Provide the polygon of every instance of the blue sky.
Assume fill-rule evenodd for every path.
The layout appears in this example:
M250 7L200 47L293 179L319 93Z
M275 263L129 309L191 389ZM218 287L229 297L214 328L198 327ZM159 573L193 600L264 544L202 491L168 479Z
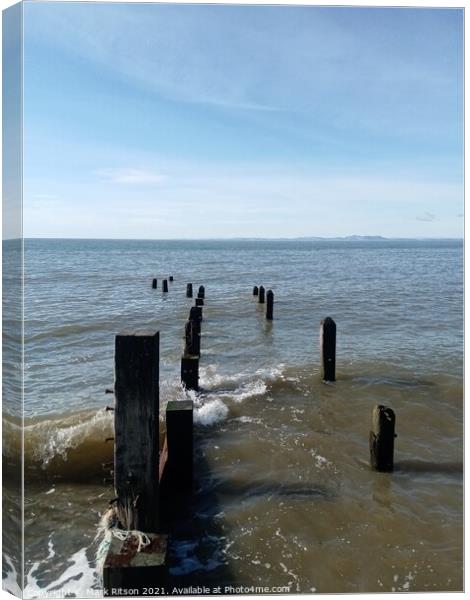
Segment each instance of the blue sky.
M270 237L373 235L408 237L461 237L463 233L463 133L462 10L417 9L60 3L26 3L24 7L24 235L31 237L191 238L249 236Z

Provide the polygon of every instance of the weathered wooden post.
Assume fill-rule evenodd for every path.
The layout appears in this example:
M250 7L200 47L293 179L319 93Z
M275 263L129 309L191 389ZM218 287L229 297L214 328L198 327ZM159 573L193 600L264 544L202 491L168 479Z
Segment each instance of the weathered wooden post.
M189 353L189 349L191 346L191 339L192 335L191 326L191 320L187 320L185 324L185 337L184 335L185 342L184 353Z
M186 389L191 390L199 390L198 380L199 382L199 357L187 354L183 354L181 361L181 380Z
M395 414L392 409L378 404L373 410L372 417L372 428L369 439L370 451L370 462L373 469L383 472L389 472L393 471L394 465L394 452L395 426Z
M118 334L115 339L115 421L114 480L117 499L116 508L118 523L124 532L122 537L113 536L104 561L103 580L105 595L126 595L124 590L130 587L141 590L150 585L161 585L167 577L166 556L167 536L159 534L159 485L158 477L159 463L159 333ZM142 548L141 540L146 540ZM142 532L139 536L134 531Z
M253 296L258 296L259 291L258 286L254 286L253 291Z
M155 277L152 282L152 288L155 289L157 288L157 280Z
M205 297L205 290L204 286L201 285L199 288L198 293L198 298L200 298L204 299Z
M165 469L165 484L171 489L187 490L191 488L193 479L193 401L169 401L167 405L166 414L166 429L168 453L167 463Z
M201 306L192 306L190 310L189 319L201 322L203 318L203 310Z
M201 330L199 321L188 320L185 325L185 348L184 355L200 356L200 332Z
M162 291L165 293L169 292L168 291L168 283L167 279L164 279L162 283Z
M274 295L272 291L273 290L268 290L267 294L266 295L267 302L266 313L266 319L269 320L273 320L273 309Z
M260 303L264 303L265 301L265 288L262 286L260 286L258 292L258 302Z
M190 310L190 315L189 319L191 323L192 330L193 332L197 332L199 335L201 332L201 321L198 317L197 319L197 314L193 313L192 314Z
M188 298L192 298L193 296L193 290L192 283L188 283L187 285L186 292L186 297Z
M196 297L195 302L196 307L200 307L204 306L204 299L202 298L197 298Z
M172 282L174 281L174 278L171 274L169 277L169 281Z
M321 321L320 334L320 344L322 368L322 378L324 381L335 382L336 351L336 324L329 316Z
M118 334L115 340L115 459L115 491L118 498L117 506L119 519L124 529L154 532L158 527L158 480L157 476L159 459L159 332L152 334L148 333Z

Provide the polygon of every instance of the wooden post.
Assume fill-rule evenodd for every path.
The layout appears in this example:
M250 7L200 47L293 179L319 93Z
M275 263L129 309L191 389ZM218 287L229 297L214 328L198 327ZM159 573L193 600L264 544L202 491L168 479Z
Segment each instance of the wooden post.
M159 333L120 334L115 337L115 453L114 457L115 473L114 477L119 521L124 529L148 532L157 532L159 527L158 510L159 423Z
M199 376L199 358L197 357L184 354L181 360L181 380L186 389L191 390L198 390L199 388L198 384Z
M201 322L197 317L196 319L195 313L190 313L190 317L189 319L191 323L192 330L193 332L197 332L199 335L201 332Z
M257 286L254 286L253 291L253 296L258 296L259 290Z
M189 349L189 353L195 356L200 357L200 352L201 330L200 323L194 321L190 321L191 325L191 343Z
M189 350L191 347L192 340L190 339L192 338L191 323L192 323L189 319L185 324L185 344L184 353L190 353Z
M188 283L187 285L186 292L186 297L188 298L192 298L193 296L193 290L192 283Z
M394 451L395 425L395 415L393 409L378 404L373 410L372 417L372 428L369 439L370 449L370 460L372 468L378 471L385 472L389 472L393 471L394 463Z
M192 320L187 320L185 327L185 355L200 356L200 323L196 321Z
M204 306L204 299L202 298L197 298L196 297L195 302L196 307L203 306Z
M203 317L203 310L201 306L192 306L190 310L189 319L191 320L195 320L199 322L201 322Z
M169 281L172 282L174 281L174 278L171 274L169 277Z
M322 368L322 378L324 381L335 382L336 349L336 324L329 316L321 321L320 334L320 344Z
M272 291L273 290L268 290L267 294L266 295L267 302L266 315L266 319L269 320L273 320L273 309L274 295Z
M199 288L198 293L198 298L200 298L204 299L205 297L205 290L204 286L201 285Z
M265 288L262 286L259 287L258 298L258 302L260 303L264 303L265 301Z
M187 489L191 488L193 479L193 401L169 401L167 405L166 414L166 429L168 452L168 457L167 464L165 468L165 484L174 489Z
M165 293L169 292L168 291L168 283L167 279L164 279L162 283L162 291Z
M157 288L157 280L155 277L152 282L152 288L155 289Z

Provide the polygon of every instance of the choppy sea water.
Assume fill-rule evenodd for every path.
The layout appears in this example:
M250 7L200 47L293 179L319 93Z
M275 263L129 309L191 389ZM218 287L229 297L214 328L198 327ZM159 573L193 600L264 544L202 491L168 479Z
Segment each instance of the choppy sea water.
M112 435L112 414L104 410L113 399L103 391L113 385L114 334L124 330L160 330L160 395L162 416L167 401L187 398L179 380L184 324L192 302L184 296L187 282L206 287L201 346L201 394L190 393L195 403L196 477L193 513L175 532L170 559L172 577L186 583L243 586L287 587L293 592L345 592L461 590L463 586L462 463L463 431L463 243L448 241L164 241L26 240L25 245L25 596L36 597L42 593L87 597L101 594L95 565L97 523L114 491L103 483L103 463L112 459L112 445L103 441ZM368 466L368 438L372 407L380 402L394 408L398 420L394 474L373 473ZM337 322L337 383L325 385L320 378L319 323L327 315ZM17 414L4 415L4 452L9 466L18 452L20 424ZM270 324L252 294L252 286L261 284L275 292L274 321ZM4 557L4 588L17 590L20 568L13 555ZM18 516L13 489L10 500L6 486L6 539ZM7 344L14 344L15 314L3 324ZM174 275L168 295L161 292L161 278ZM157 291L150 288L153 276L159 279Z

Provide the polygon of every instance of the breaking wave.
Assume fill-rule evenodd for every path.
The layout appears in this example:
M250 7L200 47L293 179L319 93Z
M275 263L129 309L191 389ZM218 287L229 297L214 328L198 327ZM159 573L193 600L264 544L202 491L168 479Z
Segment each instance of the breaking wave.
M104 473L103 464L113 461L113 447L112 438L114 433L113 422L113 413L104 409L90 410L61 415L26 419L24 425L24 458L27 477L42 479L49 476L70 480L89 480L93 478L102 478ZM194 421L197 426L206 427L215 425L231 417L231 408L249 400L266 395L276 384L284 379L282 372L279 368L264 372L260 370L251 374L223 375L217 373L214 366L208 366L201 374L201 391L197 393L193 391L186 391L178 386L178 390L171 393L171 397L177 399L192 399L194 403ZM21 454L22 437L21 420L4 414L3 423L3 454L6 460L6 465L11 464L12 469L17 467L15 462ZM169 388L163 381L161 387L165 394L160 395L168 399ZM161 431L165 430L163 421Z

